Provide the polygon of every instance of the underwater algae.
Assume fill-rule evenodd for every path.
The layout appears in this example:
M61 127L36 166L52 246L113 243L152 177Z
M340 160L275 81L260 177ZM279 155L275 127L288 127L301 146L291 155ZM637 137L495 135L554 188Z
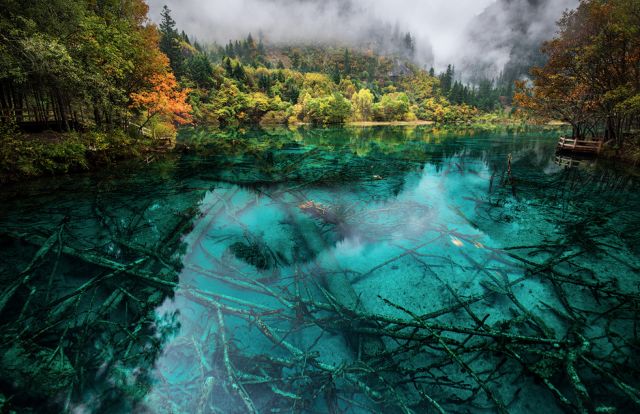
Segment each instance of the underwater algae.
M39 180L0 192L0 263L2 343L0 405L18 412L190 412L205 413L284 412L413 413L446 412L636 412L640 403L637 345L639 191L636 176L599 161L567 167L556 159L552 134L513 132L435 134L427 128L335 128L276 133L250 132L237 138L252 145L243 154L222 156L207 150L217 136L203 131L185 131L183 138L193 148L179 157L147 166L123 166L121 170Z

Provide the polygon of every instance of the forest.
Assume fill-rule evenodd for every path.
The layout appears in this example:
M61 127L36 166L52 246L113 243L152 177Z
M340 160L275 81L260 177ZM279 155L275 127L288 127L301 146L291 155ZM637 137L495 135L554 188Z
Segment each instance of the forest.
M640 175L640 0L0 0L0 414L65 413L250 414L444 414L623 414L640 412Z
M476 90L455 81L452 67L438 77L418 68L405 58L411 54L413 40L408 32L399 43L400 52L395 56L380 56L373 52L331 47L268 47L250 36L222 47L191 42L186 33L178 31L168 9L164 10L161 22L157 28L147 20L147 8L143 1L84 3L55 2L45 4L35 0L32 5L10 1L2 20L2 94L1 105L3 121L32 126L42 125L68 131L87 127L101 129L120 128L134 122L144 127L150 123L156 128L171 129L171 125L191 122L220 124L305 122L323 124L344 122L348 120L411 121L418 119L440 122L466 121L478 113L476 109L491 110L497 107L497 92L486 82Z
M380 53L372 46L368 48L321 44L272 44L251 34L223 45L193 39L176 23L168 6L164 8L157 26L148 19L148 7L143 0L80 2L30 0L26 2L4 0L0 28L0 108L3 143L0 155L4 172L19 170L28 175L50 170L85 169L91 160L107 160L143 153L152 148L171 146L178 126L188 124L221 127L315 124L325 125L355 122L426 122L450 125L562 121L571 125L575 136L601 135L621 146L624 136L637 126L639 108L638 5L634 0L584 1L560 20L558 37L542 45L548 61L544 66L532 68L530 79L512 70L495 75L492 79L476 76L472 83L451 64L441 74L414 63L416 37L397 27ZM42 131L49 131L45 140L37 138Z
M225 47L214 44L202 45L178 29L169 9L164 8L159 29L161 37L160 48L170 59L172 69L182 84L189 87L195 123L226 126L244 124L297 124L304 123L320 125L373 121L384 122L410 122L420 120L441 123L466 123L478 117L480 113L500 108L499 93L491 81L486 81L477 88L465 86L455 78L455 68L450 65L442 74L422 69L410 61L415 45L411 33L393 35L390 43L396 46L393 52L382 56L372 49L364 50L335 46L271 45L249 34L246 38L229 42Z
M542 50L549 59L544 66L533 68L531 72L533 79L532 85L524 81L517 82L516 102L523 108L530 110L538 116L565 121L572 126L574 137L592 136L600 137L619 146L637 137L634 133L640 125L640 3L634 0L599 1L591 0L581 2L578 8L568 12L559 20L557 37L545 43Z

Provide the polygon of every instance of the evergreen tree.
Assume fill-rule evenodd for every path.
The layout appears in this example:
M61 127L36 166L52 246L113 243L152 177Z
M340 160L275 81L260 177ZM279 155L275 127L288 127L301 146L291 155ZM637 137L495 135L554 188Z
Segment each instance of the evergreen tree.
M296 51L295 50L291 56L291 64L293 69L300 69L301 67L301 57L299 52Z
M176 75L179 76L183 74L183 58L180 44L181 40L177 30L176 29L176 23L171 14L171 10L165 5L161 13L161 21L159 27L161 37L159 46L161 51L169 58L171 68Z
M258 87L261 91L266 93L269 94L272 85L272 81L270 76L267 74L263 73L259 73L258 76Z
M159 25L160 32L164 35L169 36L177 36L176 24L175 20L171 17L171 10L165 4L161 13L161 21Z
M287 78L284 84L284 88L282 92L281 91L281 96L282 100L287 101L293 103L297 103L300 93L300 89L299 87L293 78Z
M188 60L187 65L187 73L189 78L199 87L207 87L211 86L211 79L213 72L213 68L211 63L206 55L199 53Z
M181 38L185 43L190 44L191 44L191 42L188 36L184 30L182 30L180 36Z
M224 68L227 75L228 76L233 76L233 67L232 62L230 57L227 56L223 59L222 64L223 68Z
M454 74L455 76L455 70L452 65L448 65L445 73L440 75L441 87L442 91L445 96L448 96L453 84Z
M237 63L233 68L233 77L239 81L244 81L246 78L246 73L243 66L241 62L237 62Z
M336 63L331 73L332 80L337 84L339 84L341 80L341 76L340 69L338 63Z
M411 35L411 33L407 32L403 40L403 44L405 52L409 57L414 57L415 53L415 42Z
M345 48L344 57L344 71L347 76L350 75L351 71L351 65L350 54L348 48Z

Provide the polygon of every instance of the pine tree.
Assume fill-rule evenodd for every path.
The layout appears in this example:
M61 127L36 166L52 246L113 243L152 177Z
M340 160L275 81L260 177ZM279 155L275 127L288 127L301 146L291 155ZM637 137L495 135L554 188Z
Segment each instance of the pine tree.
M291 64L293 69L300 69L301 67L301 57L299 52L296 51L292 53L291 60Z
M338 63L336 63L331 74L332 80L337 84L339 84L341 80L341 76L340 69L338 65Z
M455 74L455 70L452 65L448 65L445 73L440 75L441 87L442 91L445 96L448 96L450 92L452 87Z
M405 51L409 57L413 57L415 54L415 43L413 38L412 37L410 32L407 32L405 36L403 42L403 44Z
M344 71L346 75L350 75L351 71L350 53L349 52L348 48L345 48L344 57Z
M165 5L161 13L161 21L159 27L161 36L160 43L160 49L169 59L172 70L178 77L183 74L183 58L180 45L181 40L178 32L176 29L176 22L171 16L171 10Z
M161 21L159 26L160 32L164 35L172 36L170 35L176 36L177 34L176 28L176 24L175 20L171 16L171 11L165 4L161 13Z
M258 86L260 90L266 93L269 93L272 85L272 81L270 76L268 74L260 73L258 76Z
M188 36L184 30L183 30L180 35L181 39L188 44L191 44L191 42Z
M238 80L241 81L245 80L246 76L246 73L242 64L243 63L238 62L233 68L233 77Z
M227 56L227 57L224 58L222 62L224 68L227 75L228 76L233 76L233 68L231 60L231 58Z

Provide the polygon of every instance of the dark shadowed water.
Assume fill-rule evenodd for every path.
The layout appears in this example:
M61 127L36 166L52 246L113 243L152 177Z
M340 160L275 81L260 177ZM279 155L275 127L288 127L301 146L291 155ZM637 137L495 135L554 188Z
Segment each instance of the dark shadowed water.
M381 127L212 133L205 130L181 131L182 152L148 163L125 163L108 171L37 180L0 189L0 412L147 413L550 413L576 412L631 413L640 411L640 367L637 325L640 305L640 187L636 174L602 161L572 159L554 154L557 131L448 132L430 129ZM235 155L219 156L221 145Z

